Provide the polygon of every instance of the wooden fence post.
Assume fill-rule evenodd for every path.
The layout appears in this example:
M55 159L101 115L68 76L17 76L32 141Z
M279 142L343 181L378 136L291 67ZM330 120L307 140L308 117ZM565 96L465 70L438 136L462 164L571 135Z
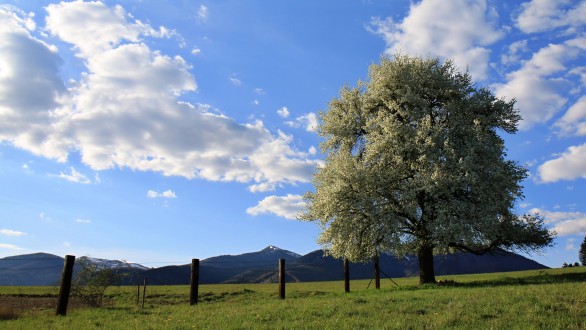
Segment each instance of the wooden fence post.
M380 278L379 259L377 254L374 258L374 262L375 280L375 287L376 289L380 289Z
M199 259L192 259L191 271L190 292L190 305L193 305L198 303L198 296L199 274Z
M75 256L70 255L66 255L64 266L62 273L61 280L61 284L59 292L57 308L56 309L56 315L66 316L68 302L71 289L73 270L75 260Z
M285 299L285 259L279 259L279 298L281 299Z
M143 293L142 300L141 310L142 309L144 309L145 298L146 294L147 280L146 276L144 279Z
M137 305L140 304L140 283L138 283L137 286L137 299L136 303Z
M349 262L347 258L345 258L344 261L344 279L345 293L350 292L350 287L349 268Z

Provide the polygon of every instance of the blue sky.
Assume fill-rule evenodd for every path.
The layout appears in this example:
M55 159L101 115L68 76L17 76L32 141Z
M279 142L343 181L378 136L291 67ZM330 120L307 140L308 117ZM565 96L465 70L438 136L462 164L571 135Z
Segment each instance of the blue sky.
M420 1L235 1L135 1L71 2L2 0L0 7L0 257L37 252L129 260L151 266L189 262L191 258L251 252L272 244L302 254L317 249L318 225L295 220L295 214L304 209L302 194L311 189L312 173L322 158L316 132L317 116L344 85L366 79L368 66L395 52L452 59L463 71L467 68L478 85L489 87L498 97L514 98L523 117L518 134L505 136L509 157L527 165L531 176L524 182L525 198L517 207L521 213L539 212L558 234L555 247L530 257L553 268L577 260L578 247L586 233L586 94L586 2L561 0L501 1L428 0Z

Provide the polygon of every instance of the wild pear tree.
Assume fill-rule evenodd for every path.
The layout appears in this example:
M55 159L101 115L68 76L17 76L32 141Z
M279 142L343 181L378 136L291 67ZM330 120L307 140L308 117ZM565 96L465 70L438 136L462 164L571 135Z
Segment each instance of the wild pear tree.
M393 59L385 58L370 67L368 82L359 82L356 87L342 87L339 97L330 102L327 111L320 113L319 134L325 139L321 146L326 159L314 177L314 191L306 194L307 210L299 219L319 222L322 231L318 241L331 255L355 260L366 260L381 252L388 252L398 255L415 254L419 259L420 283L435 283L433 254L460 251L481 254L500 248L512 250L534 250L551 245L554 234L546 229L542 218L535 215L516 215L514 205L523 197L521 183L528 171L513 160L507 160L504 142L499 134L516 132L520 117L513 102L497 98L489 90L473 85L469 73L460 73L450 61L396 55Z

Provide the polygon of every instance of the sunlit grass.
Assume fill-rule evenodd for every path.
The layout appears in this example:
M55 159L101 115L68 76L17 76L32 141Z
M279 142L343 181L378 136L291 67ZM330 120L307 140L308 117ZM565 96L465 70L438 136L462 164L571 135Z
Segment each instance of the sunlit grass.
M381 279L381 290L375 290L368 280L352 281L350 293L344 293L343 282L288 283L286 289L286 300L278 299L277 284L200 285L199 305L189 307L189 286L148 286L144 309L136 300L137 287L113 287L106 292L110 304L101 308L71 308L66 317L56 317L53 310L22 311L18 319L0 321L0 328L13 329L211 329L285 328L338 329L372 328L379 329L439 329L443 328L478 329L584 329L586 325L586 267L519 272L472 275L442 276L437 279L453 281L444 286L428 285L419 287L417 278L393 279L399 286L387 279ZM19 288L0 287L0 295L15 291L50 292L51 288Z

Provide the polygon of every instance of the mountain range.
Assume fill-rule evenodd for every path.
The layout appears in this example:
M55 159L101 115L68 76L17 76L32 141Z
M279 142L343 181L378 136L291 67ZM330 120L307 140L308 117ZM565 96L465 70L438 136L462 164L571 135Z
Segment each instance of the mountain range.
M278 259L286 259L286 281L293 282L326 281L343 279L343 261L324 254L323 250L316 250L303 256L274 246L270 246L260 251L236 255L225 255L208 258L200 261L200 284L233 283L261 283L276 282L278 274ZM549 268L520 255L502 250L498 250L493 254L478 256L467 253L460 253L434 256L435 275L444 275L501 272ZM0 258L0 285L53 285L59 282L64 260L62 257L44 253L31 254ZM145 277L150 285L170 285L189 284L191 268L190 264L149 268L142 265L124 261L81 257L103 268L115 269L119 274L124 274L122 284L141 284ZM418 261L416 257L397 258L385 253L378 258L382 276L393 277L418 276ZM374 271L373 263L350 263L350 279L371 279Z

